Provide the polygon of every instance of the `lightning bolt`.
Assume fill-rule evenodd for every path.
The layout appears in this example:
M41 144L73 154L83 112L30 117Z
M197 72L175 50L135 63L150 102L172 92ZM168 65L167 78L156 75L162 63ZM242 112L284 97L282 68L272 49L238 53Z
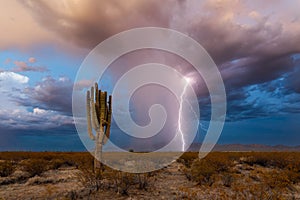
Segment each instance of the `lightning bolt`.
M185 147L186 143L185 144L184 134L182 128L182 123L181 125L182 117L183 107L184 95L188 86L190 82L190 79L189 78L185 78L185 83L184 88L180 96L179 114L178 119L178 130L181 137L182 143L182 149L180 150L185 151Z
M188 86L191 82L192 81L191 78L185 77L184 76L185 82L184 88L183 90L180 97L179 113L178 122L178 130L181 137L182 145L181 151L185 151L186 142L185 141L184 137L184 133L182 129L182 116L183 108L184 96L186 92L186 90ZM199 122L200 128L206 132L208 128L200 121ZM198 117L198 116L194 110L192 109L194 114L197 119Z

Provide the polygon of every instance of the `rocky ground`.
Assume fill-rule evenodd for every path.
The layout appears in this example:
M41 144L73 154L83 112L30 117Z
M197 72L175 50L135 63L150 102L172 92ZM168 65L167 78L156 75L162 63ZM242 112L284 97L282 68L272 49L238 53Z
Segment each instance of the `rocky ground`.
M32 177L28 177L28 174L20 169L15 170L13 174L0 178L0 199L7 200L22 199L26 200L33 199L127 199L223 199L300 199L300 183L293 183L278 187L276 186L281 184L282 179L275 179L281 173L280 169L255 165L251 166L242 162L236 162L231 166L230 173L214 174L212 181L208 184L200 184L191 178L187 172L187 166L180 162L174 162L173 164L153 174L147 178L145 186L140 189L138 183L134 182L126 184L126 193L122 192L115 186L113 181L102 178L99 189L87 186L86 182L81 179L84 173L76 167L72 166L63 166L53 170L48 170L39 175ZM118 187L125 187L121 182ZM267 177L274 175L273 179ZM271 180L274 182L267 182Z
M249 166L237 165L236 168L238 173L236 179L237 182L230 187L226 187L221 183L216 182L211 186L203 186L199 185L195 182L188 180L184 172L184 165L176 162L156 174L150 178L148 185L145 190L140 190L134 187L128 189L128 195L123 195L119 194L112 188L101 189L98 191L92 191L84 187L78 179L79 170L72 167L64 167L57 170L51 170L44 173L42 175L33 177L26 180L22 180L25 175L20 171L16 171L12 176L0 179L1 183L0 190L0 199L70 199L260 199L260 198L251 191L251 186L255 190L254 184L259 184L259 174L267 170L261 167L254 168ZM300 199L300 185L295 185L286 190L283 199ZM262 199L269 199L267 195L276 197L276 191L265 191L258 187L259 191L255 191L267 197Z

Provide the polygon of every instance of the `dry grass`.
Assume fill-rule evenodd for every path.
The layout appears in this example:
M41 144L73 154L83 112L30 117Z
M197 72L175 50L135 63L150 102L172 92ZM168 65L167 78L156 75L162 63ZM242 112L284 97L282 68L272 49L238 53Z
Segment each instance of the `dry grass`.
M43 159L38 159L34 158L36 159L29 159L25 160L21 163L21 167L23 171L27 172L29 175L29 177L39 176L40 175L44 172L48 170L48 168L49 162Z
M82 185L90 191L97 191L101 189L110 190L122 195L127 195L130 188L141 190L147 190L149 185L150 179L153 175L153 173L149 173L137 174L130 173L118 171L105 167L101 170L94 170L92 166L90 167L85 166L78 169L80 170L77 174L78 179Z
M0 177L6 177L12 174L15 170L15 166L13 162L8 160L4 160L6 161L0 162Z
M87 152L81 153L41 152L37 153L33 152L2 152L0 155L0 172L2 184L9 187L9 184L18 183L20 184L27 183L27 187L35 187L39 185L44 185L48 187L58 184L64 184L64 180L59 177L53 180L46 174L59 174L60 170L72 170L75 172L74 177L82 190L72 191L65 195L71 199L76 199L85 194L96 194L97 198L104 192L114 198L117 194L122 196L126 195L131 196L140 193L144 195L151 194L156 191L162 189L154 187L158 182L168 188L171 183L177 187L171 191L167 189L163 192L176 198L199 199L292 199L293 195L300 197L298 189L300 185L300 153L286 152L213 152L203 159L198 160L198 153L187 152L180 157L177 164L180 168L175 168L170 171L167 167L154 173L137 174L121 172L105 167L101 170L95 172L93 169L93 157ZM181 179L186 186L176 183L176 182L181 173ZM55 187L52 193L57 196ZM19 175L26 172L28 176Z
M224 191L229 191L221 187L228 187L232 194L224 192L222 199L232 198L239 199L287 199L287 193L300 193L294 186L300 183L300 152L213 152L203 159L199 160L196 153L189 152L184 154L178 161L186 165L185 174L190 181L195 181L198 185L212 188L218 188ZM188 191L189 198L196 198L198 193L194 191Z

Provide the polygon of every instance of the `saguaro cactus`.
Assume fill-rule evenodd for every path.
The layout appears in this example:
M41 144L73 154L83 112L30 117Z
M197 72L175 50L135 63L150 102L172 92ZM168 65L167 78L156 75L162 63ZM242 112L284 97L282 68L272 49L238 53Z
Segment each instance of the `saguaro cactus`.
M98 90L98 85L99 84L95 83L95 87L91 87L91 91L87 90L86 100L87 122L87 128L89 137L93 140L95 140L94 163L94 169L101 168L101 164L100 160L102 156L102 147L107 141L110 135L110 131L112 111L112 98L110 94L107 102L107 91L103 92L100 90ZM94 136L92 129L94 129L96 134Z

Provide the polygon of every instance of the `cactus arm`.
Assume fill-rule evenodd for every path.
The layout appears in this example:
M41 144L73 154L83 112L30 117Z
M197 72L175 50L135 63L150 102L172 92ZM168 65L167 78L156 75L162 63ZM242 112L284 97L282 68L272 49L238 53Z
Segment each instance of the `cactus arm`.
M95 83L95 102L96 100L95 104L96 102L96 107L95 108L97 116L98 122L100 122L99 111L100 113L100 99L99 94L98 85L99 84Z
M103 140L103 144L106 144L109 138L110 134L110 125L106 127L105 134L103 134L104 136L102 142Z
M95 136L93 135L91 121L91 116L90 101L91 103L90 95L90 91L87 91L86 99L86 103L87 119L87 129L89 137L93 140L95 140Z
M108 140L110 136L111 119L112 115L112 96L110 95L109 97L108 106L106 120L107 122L105 131L105 135L103 139L103 144L107 144L106 143Z
M96 107L95 103L92 103L91 108L92 106L92 115L93 127L97 132L99 130L100 126L99 121L98 121L96 112L95 107Z
M97 118L97 114L95 108L96 104L94 102L94 87L92 87L91 90L91 104L92 116L91 114L92 118L92 125L95 131L98 132L99 128L100 128L98 119Z
M101 95L102 93L100 89L98 92L98 118L100 123L101 119L101 105L102 107L101 102Z
M100 99L100 119L101 123L104 122L106 114L105 115L106 105L105 92L101 92Z
M107 102L107 93L105 90L104 95L105 103L104 101L105 107L103 108L105 108L104 112L104 116L103 119L105 120L105 124L107 120L107 113L108 109Z

